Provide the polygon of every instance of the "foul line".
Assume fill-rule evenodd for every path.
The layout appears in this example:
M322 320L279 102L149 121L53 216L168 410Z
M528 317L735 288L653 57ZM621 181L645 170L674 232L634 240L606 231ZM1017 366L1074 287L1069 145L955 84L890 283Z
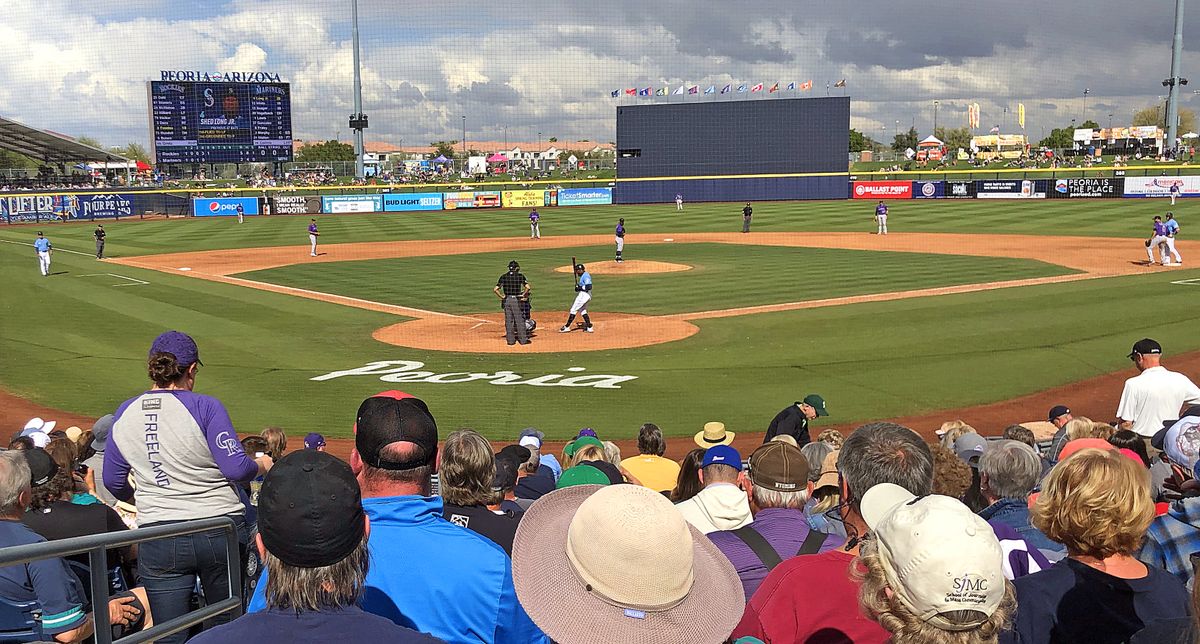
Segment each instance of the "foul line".
M1189 279L1174 281L1171 282L1171 284L1180 285L1193 285L1200 286L1200 278L1196 278L1194 279Z
M121 275L110 273L97 273L95 274L88 274L78 276L80 277L105 276L105 275L126 280L133 283L121 284L113 284L112 287L123 287L141 285L148 285L149 282Z
M51 249L56 252L62 252L74 254L91 257L95 257L95 253L91 253L81 252L63 248L55 248L57 247ZM31 243L20 242L0 239L0 242L16 245L25 246L32 248L33 247Z

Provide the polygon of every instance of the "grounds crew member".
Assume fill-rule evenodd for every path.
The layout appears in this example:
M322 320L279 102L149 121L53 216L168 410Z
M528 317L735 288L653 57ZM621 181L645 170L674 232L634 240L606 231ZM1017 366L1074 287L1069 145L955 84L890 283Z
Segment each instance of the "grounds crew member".
M816 394L809 394L802 401L798 401L782 410L774 417L769 426L764 439L764 443L772 440L777 435L791 435L800 447L810 442L810 437L808 427L809 420L828 415L823 398Z
M520 301L529 297L530 287L524 275L519 272L519 264L514 260L509 262L508 271L500 276L494 290L495 294L501 299L505 318L506 341L509 346L513 345L519 341L523 346L530 343L528 332L520 306Z

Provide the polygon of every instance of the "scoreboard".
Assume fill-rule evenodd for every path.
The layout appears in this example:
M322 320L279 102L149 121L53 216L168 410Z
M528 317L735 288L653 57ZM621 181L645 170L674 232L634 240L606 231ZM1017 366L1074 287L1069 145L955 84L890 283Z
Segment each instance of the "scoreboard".
M150 81L147 86L154 159L158 164L201 163L285 162L293 159L290 91L288 83L202 82Z

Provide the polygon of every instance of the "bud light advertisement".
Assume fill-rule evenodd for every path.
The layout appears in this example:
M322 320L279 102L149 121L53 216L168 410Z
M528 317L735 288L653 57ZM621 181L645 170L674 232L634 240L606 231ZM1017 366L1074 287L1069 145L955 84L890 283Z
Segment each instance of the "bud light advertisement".
M383 195L383 210L387 212L441 210L443 205L443 198L442 193L393 193Z

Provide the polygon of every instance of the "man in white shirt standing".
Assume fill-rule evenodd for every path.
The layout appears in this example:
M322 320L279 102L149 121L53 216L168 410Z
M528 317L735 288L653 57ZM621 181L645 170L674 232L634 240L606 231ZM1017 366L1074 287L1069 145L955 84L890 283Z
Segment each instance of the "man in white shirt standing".
M1145 338L1135 343L1129 356L1140 373L1126 381L1117 412L1121 429L1129 429L1148 439L1163 427L1163 421L1177 419L1184 404L1200 403L1200 389L1186 375L1168 370L1160 365L1162 350L1161 345L1153 339Z

